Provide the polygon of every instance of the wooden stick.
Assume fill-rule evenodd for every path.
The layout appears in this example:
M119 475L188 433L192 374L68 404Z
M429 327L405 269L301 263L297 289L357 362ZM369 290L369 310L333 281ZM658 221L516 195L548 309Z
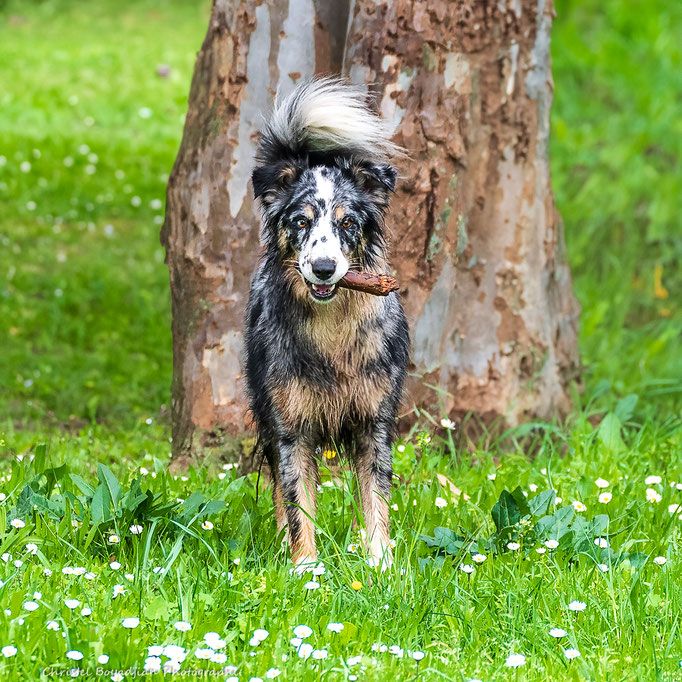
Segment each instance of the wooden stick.
M336 284L340 287L380 296L386 296L393 291L397 291L399 287L395 278L389 275L354 271L350 271Z

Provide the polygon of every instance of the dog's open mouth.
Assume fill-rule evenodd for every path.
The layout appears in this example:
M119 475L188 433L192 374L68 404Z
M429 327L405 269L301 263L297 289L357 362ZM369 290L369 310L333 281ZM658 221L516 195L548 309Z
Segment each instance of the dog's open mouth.
M329 301L335 296L337 289L336 284L315 284L306 280L311 296L318 301Z

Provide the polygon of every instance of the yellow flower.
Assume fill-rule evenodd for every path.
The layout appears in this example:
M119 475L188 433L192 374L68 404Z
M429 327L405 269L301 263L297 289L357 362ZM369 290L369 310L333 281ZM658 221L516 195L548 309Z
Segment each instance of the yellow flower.
M668 298L669 294L666 288L662 284L662 274L663 268L660 264L655 266L654 271L654 296L660 299L664 299Z
M356 580L351 583L352 590L359 591L361 588L362 590L362 584L360 581Z
M335 458L337 454L336 451L332 450L324 450L323 455L324 458L330 460Z

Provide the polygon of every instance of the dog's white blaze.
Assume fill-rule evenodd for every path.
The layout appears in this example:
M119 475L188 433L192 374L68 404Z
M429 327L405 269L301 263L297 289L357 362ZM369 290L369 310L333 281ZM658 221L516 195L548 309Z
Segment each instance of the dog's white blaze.
M317 168L314 172L316 183L316 198L325 200L325 210L315 224L306 243L301 250L299 257L299 267L305 278L309 281L316 284L334 284L342 278L348 272L349 263L342 251L341 242L333 232L332 225L334 186L332 181L323 175L321 169ZM330 279L326 281L321 280L314 275L312 266L315 261L322 258L331 259L336 263L336 270Z
M325 200L327 207L327 212L331 212L331 204L333 200L334 190L334 186L331 180L323 175L321 168L315 168L314 173L317 187L316 194L316 198Z

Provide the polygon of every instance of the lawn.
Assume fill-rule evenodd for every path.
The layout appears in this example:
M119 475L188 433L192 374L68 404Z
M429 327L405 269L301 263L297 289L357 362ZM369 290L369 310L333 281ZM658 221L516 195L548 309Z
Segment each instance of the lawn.
M350 532L353 483L344 465L323 470L318 523L322 568L295 578L276 534L269 491L263 481L216 461L175 476L169 472L170 297L158 234L168 174L178 147L193 61L206 29L208 2L138 0L134 3L6 0L0 3L0 297L0 634L0 674L5 679L39 679L45 666L56 675L79 669L105 679L163 678L159 666L235 679L340 680L682 680L682 537L682 333L679 198L682 194L682 7L679 3L558 0L553 42L555 93L552 148L553 185L565 225L577 296L583 307L581 334L584 386L566 423L521 427L505 437L455 453L451 440L421 431L396 444L392 522L396 559L393 570L381 575L367 565L357 531Z

